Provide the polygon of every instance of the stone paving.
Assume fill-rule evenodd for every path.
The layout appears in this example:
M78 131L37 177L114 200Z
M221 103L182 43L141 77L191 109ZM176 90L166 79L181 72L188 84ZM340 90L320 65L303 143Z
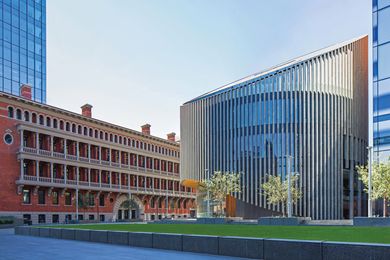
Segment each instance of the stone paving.
M48 238L14 235L14 229L0 229L0 260L31 259L70 259L74 260L81 259L119 259L150 260L157 259L162 260L166 259L173 260L204 260L208 259L213 260L229 259L234 260L243 259L238 258L181 252L154 249L112 245L96 243L67 240L61 240Z

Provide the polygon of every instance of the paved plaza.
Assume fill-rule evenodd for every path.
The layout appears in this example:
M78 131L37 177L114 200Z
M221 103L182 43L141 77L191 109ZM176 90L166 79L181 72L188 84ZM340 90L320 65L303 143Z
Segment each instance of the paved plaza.
M165 259L174 260L203 260L208 259L212 260L231 259L243 259L223 256L219 256L162 250L146 248L140 248L114 245L66 240L26 236L14 235L14 229L0 229L0 260L31 259L70 259L74 260L79 259L130 259L134 260L141 259L150 260L157 259L161 260Z

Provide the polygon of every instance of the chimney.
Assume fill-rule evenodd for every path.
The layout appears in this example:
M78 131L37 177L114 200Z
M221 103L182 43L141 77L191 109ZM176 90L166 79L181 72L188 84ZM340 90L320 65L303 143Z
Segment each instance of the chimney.
M142 133L146 135L150 135L151 131L150 130L151 126L150 124L146 124L141 126L142 132Z
M174 142L176 142L175 135L176 137L176 133L172 132L172 133L167 134L167 140Z
M89 104L86 104L82 106L81 105L82 113L83 116L91 118L92 116L92 108L93 106Z
M31 86L27 84L22 84L22 86L20 88L20 96L26 99L27 99L31 100L32 98Z

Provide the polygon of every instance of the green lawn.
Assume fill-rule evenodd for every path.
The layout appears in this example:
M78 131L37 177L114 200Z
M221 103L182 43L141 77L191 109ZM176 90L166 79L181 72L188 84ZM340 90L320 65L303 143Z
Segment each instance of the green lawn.
M376 243L385 243L390 244L390 227L346 227L324 226L270 226L248 225L216 225L194 224L98 224L94 225L90 224L84 225L72 225L54 226L60 228L74 228L81 229L104 230L150 232L169 233L192 234L227 236L254 237L267 238L277 238L292 239L311 240L334 241L359 242Z

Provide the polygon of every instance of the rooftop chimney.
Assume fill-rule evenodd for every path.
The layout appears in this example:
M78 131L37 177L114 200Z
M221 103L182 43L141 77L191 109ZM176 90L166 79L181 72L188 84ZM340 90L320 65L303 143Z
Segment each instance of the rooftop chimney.
M27 99L31 100L32 98L31 86L27 84L22 84L22 86L20 88L20 96L26 99Z
M141 126L142 132L142 133L146 135L150 135L151 131L150 130L151 126L150 124L146 124Z
M83 116L91 118L92 116L92 108L93 106L89 104L86 104L82 106L81 105L82 113Z
M176 133L172 132L172 133L167 134L167 138L169 141L176 142L176 137L175 139Z

